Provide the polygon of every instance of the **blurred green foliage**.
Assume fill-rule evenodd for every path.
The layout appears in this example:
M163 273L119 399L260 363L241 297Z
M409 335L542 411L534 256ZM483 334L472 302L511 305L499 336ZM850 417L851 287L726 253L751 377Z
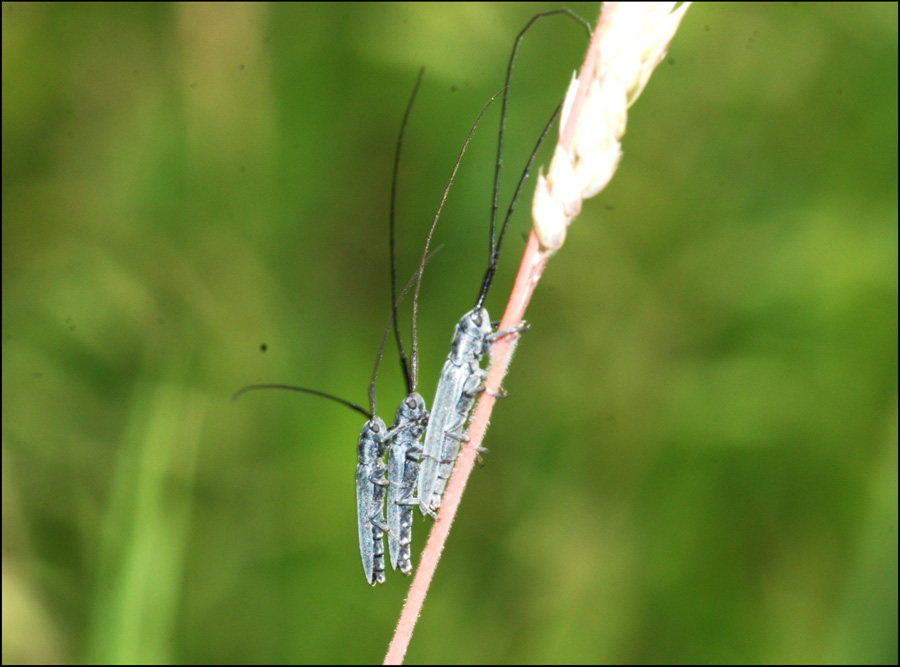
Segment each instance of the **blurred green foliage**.
M409 276L461 142L483 103L500 88L513 36L534 12L559 5L3 4L3 662L374 662L383 656L409 582L396 574L378 591L366 587L357 555L353 484L358 414L286 391L227 400L240 385L263 381L305 384L362 402L389 303L386 230L391 161L399 122L419 66L427 69L405 142L398 199L400 280ZM897 4L699 4L690 9L667 57L632 110L619 174L570 229L567 246L553 259L528 314L533 327L520 346L485 444L493 451L471 482L408 655L411 662L894 662L897 648ZM420 314L421 388L430 399L456 319L472 305L484 267L497 112L494 108L466 156L437 232L444 248L426 270ZM513 84L503 196L585 51L585 38L568 20L552 18L528 34ZM530 194L518 208L488 307L499 318L524 243ZM390 415L404 390L390 347L378 384L382 411ZM416 519L414 554L425 541L429 522ZM593 22L597 4L569 5Z

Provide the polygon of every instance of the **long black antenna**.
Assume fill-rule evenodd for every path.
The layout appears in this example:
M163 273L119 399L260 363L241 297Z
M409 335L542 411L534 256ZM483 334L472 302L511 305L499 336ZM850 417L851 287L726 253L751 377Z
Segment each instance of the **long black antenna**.
M414 282L420 280L424 268L427 264L442 247L441 245L426 257L423 257L415 273L410 278L400 295L393 303L391 312L384 330L373 370L369 387L370 404L374 415L376 413L375 404L375 386L379 364L382 357L384 348L392 323L396 321L396 312ZM412 359L415 368L416 358L414 353ZM413 350L415 350L415 337L413 340ZM408 389L408 393L412 393L414 389ZM412 317L415 318L415 309ZM413 377L415 378L415 369ZM415 329L413 331L415 335Z
M549 121L545 126L531 154L521 175L508 209L486 271L475 307L476 310L482 307L495 274L503 239L516 203L537 153L562 108L561 103L554 111Z
M495 237L498 206L500 176L501 172L503 141L511 78L515 60L520 43L525 34L536 21L544 17L564 13L586 28L589 39L592 33L591 27L589 23L567 8L563 8L540 13L533 16L523 29L517 35L508 65L505 83L505 91L502 103L500 124L498 135L498 145L493 192L490 225L490 248L489 257L493 259L495 255Z
M375 398L375 384L378 368L383 352L387 337L391 328L392 316L389 316L381 340L369 387L369 393L371 412L354 403L342 398L320 391L308 388L291 385L279 384L256 384L243 387L232 395L231 400L235 400L245 393L251 391L267 389L276 389L289 390L319 396L342 404L364 415L369 419L373 418L376 411ZM405 297L412 285L414 280L420 275L426 265L443 246L440 246L424 259L417 270L409 280L392 309L392 314Z
M415 378L411 378L409 364L407 360L398 323L397 314L398 303L396 282L395 235L395 211L397 188L399 166L402 144L409 116L423 77L424 67L419 70L418 76L403 117L397 142L393 166L390 202L389 233L390 253L391 285L392 319L402 369L408 393L412 393L415 389L416 383ZM411 353L414 361L416 357L415 317L412 322L413 334L413 347Z
M278 384L260 384L244 386L232 395L231 401L250 391L268 389L282 389L315 395L344 405L372 419L376 411L375 385L379 366L388 334L393 323L405 380L409 392L413 392L417 382L417 332L416 325L419 295L424 267L438 251L440 247L429 255L428 251L435 227L464 154L484 114L499 95L503 93L490 226L489 266L484 276L476 307L481 308L495 274L503 239L519 195L538 151L561 109L561 105L555 110L531 153L518 183L498 236L496 236L496 224L502 156L502 148L510 80L519 44L527 30L540 18L557 14L566 14L584 26L590 38L591 32L590 24L570 10L565 8L541 13L534 16L517 36L508 66L505 86L492 97L482 109L468 134L452 171L426 239L421 262L398 298L396 294L395 237L395 216L396 188L402 142L412 105L419 89L424 70L420 69L414 89L404 114L398 139L393 169L390 208L391 283L392 309L381 340L369 387L370 411L342 398L320 391L298 386ZM397 323L397 309L414 281L415 285L412 319L412 344L410 362L406 357Z
M395 238L395 218L397 185L401 148L410 113L424 74L424 66L419 71L416 82L402 119L394 157L390 200L389 229L392 309L381 340L370 380L368 392L371 411L367 411L360 406L345 399L323 392L298 386L278 384L262 384L243 387L232 396L232 401L248 391L266 389L285 389L319 396L343 404L372 419L377 412L375 391L377 374L387 337L393 324L400 357L400 361L408 392L413 393L416 381L411 379L409 365L405 354L397 319L397 309L410 288L414 279L421 276L424 267L440 248L436 249L431 255L424 255L417 271L409 281L398 298L396 283ZM415 365L416 354L415 313L413 319L413 341L412 358Z
M289 385L275 384L258 384L243 387L232 395L231 400L235 400L242 395L250 391L268 389L279 389L295 391L319 396L342 404L364 415L369 419L373 419L373 414L356 404L336 396L319 391L307 388Z
M426 257L435 228L444 204L446 200L463 156L474 133L486 111L503 91L501 88L487 103L480 112L469 132L465 140L439 204L429 231L423 251L423 259ZM413 322L417 320L418 297L420 292L422 271L420 266L417 277L413 301ZM417 358L413 355L412 362L412 376L417 378ZM417 349L416 330L413 327L413 350Z

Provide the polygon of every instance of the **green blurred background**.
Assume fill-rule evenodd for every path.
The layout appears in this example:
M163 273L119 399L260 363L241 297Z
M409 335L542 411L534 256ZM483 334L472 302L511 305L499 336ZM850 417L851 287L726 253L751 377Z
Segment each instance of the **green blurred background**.
M500 88L512 39L532 14L555 4L89 5L3 4L3 662L374 662L382 659L410 581L394 573L375 591L366 586L358 560L353 477L360 416L333 404L287 392L257 393L229 403L231 392L255 381L306 384L362 402L389 303L387 221L391 161L400 118L420 65L427 69L404 144L398 200L401 280L409 276L460 144L482 104ZM409 662L897 662L897 4L694 5L629 119L620 172L570 229L567 246L553 259L528 311L533 330L522 340L486 440L488 464L473 475L408 654ZM437 230L444 249L427 268L420 310L421 389L430 402L455 322L473 303L485 262L497 108L476 135ZM527 36L513 82L504 202L529 148L584 54L586 40L574 23L548 18ZM528 227L531 185L517 211L488 307L500 317ZM391 347L378 384L383 412L391 415L404 389ZM423 545L430 522L415 519L414 559ZM597 4L567 5L595 22Z

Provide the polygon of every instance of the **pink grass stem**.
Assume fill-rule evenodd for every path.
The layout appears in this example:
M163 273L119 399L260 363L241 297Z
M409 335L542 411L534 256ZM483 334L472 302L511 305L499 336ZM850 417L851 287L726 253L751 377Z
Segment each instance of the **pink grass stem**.
M384 661L385 665L402 664L425 599L467 483L485 435L494 404L510 362L518 340L518 334L500 337L492 345L486 387L477 404L468 430L468 440L463 446L444 494L438 517L433 526ZM533 228L529 236L513 289L500 325L501 329L517 327L524 319L524 313L549 259L555 252L542 249ZM560 143L565 149L570 145L591 77L583 74L593 71L597 58L598 37L605 13L601 13L600 22L590 45L581 72L579 89L560 137Z

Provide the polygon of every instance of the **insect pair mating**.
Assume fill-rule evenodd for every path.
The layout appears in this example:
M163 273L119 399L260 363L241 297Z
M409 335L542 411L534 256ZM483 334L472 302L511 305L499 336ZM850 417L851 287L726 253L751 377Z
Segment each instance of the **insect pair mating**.
M402 121L395 155L390 205L391 311L378 352L369 387L369 410L342 398L308 388L286 385L250 385L236 392L235 397L249 390L279 388L316 395L342 404L368 417L359 437L356 477L357 512L360 554L366 580L372 585L385 582L384 538L387 534L391 566L407 575L411 572L411 536L414 506L418 506L422 514L435 518L462 442L466 441L466 425L476 397L484 390L485 371L480 364L494 340L524 330L524 326L494 332L488 314L483 305L496 271L502 242L515 205L536 154L561 109L557 107L542 132L522 172L498 234L497 229L498 196L502 159L503 137L511 74L521 39L534 22L543 17L558 14L567 15L583 25L590 36L590 25L566 9L536 14L517 36L508 65L505 87L485 105L468 134L456 162L429 231L418 268L401 294L397 294L394 215L399 157L405 128L422 76L421 70ZM416 318L422 275L430 258L429 247L437 222L464 153L484 113L502 92L503 96L491 210L489 261L474 308L463 316L456 327L448 358L441 372L430 414L421 395L417 391L418 369ZM376 414L375 382L387 335L393 326L408 395L402 400L390 429ZM398 327L397 309L414 282L411 353L407 360Z

